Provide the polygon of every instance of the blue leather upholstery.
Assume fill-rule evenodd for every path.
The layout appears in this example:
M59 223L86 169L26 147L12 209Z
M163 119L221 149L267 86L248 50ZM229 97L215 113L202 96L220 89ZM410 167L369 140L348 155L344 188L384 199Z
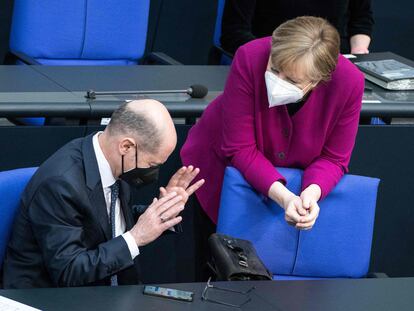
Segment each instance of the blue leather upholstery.
M44 65L64 66L85 65L107 66L118 65L137 65L138 61L143 57L146 45L150 0L125 0L121 1L109 0L102 1L96 0L62 0L58 1L50 0L35 1L27 0L15 0L10 39L10 47L12 51L24 53ZM45 118L20 118L16 120L26 125L44 125Z
M144 54L146 42L150 0L125 0L121 1L111 0L100 1L96 0L63 0L59 1L51 0L34 1L30 0L15 0L10 41L11 50L27 54L42 64L53 65L124 65L135 64Z
M288 225L284 219L284 211L273 201L254 190L244 179L240 172L229 166L225 173L221 197L221 203L217 231L222 233L252 241L256 248L259 255L265 264L274 275L283 275L283 279L289 276L294 277L330 278L339 277L348 277L357 278L365 276L368 272L370 256L377 192L379 179L361 176L345 175L331 193L319 204L321 211L315 226L310 231L300 231ZM296 194L300 193L302 173L299 169L278 168L288 181L287 187Z
M44 117L41 117L37 118L16 118L16 121L25 125L30 126L40 126L44 125L45 121L45 119Z
M221 46L220 39L221 34L222 30L221 28L222 24L222 20L224 9L225 4L225 0L218 0L217 5L217 12L215 28L213 40L214 45L219 46Z
M273 280L282 281L286 281L303 280L324 280L328 278L314 277L304 277L300 276L284 275L274 275L273 278ZM331 279L333 279L332 277Z
M380 118L376 117L372 117L371 120L371 125L386 125L386 123Z
M124 59L116 60L97 60L75 59L37 59L42 65L57 66L118 66L135 65L139 64L137 60L122 60Z
M37 168L24 168L0 172L0 196L1 200L0 209L0 267L2 266L6 248L10 235L15 216L18 210L20 203L20 197L26 185L33 175Z
M218 0L217 7L217 12L215 28L214 33L213 42L216 47L221 47L220 39L222 30L222 20L224 9L225 4L225 0ZM220 63L222 65L230 65L232 62L232 58L222 53Z

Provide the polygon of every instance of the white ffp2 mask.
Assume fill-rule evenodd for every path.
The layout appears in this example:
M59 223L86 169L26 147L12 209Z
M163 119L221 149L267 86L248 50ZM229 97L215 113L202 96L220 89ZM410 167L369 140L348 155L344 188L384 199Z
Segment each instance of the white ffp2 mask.
M276 75L266 70L265 75L265 79L269 104L269 108L281 105L289 104L294 103L302 99L304 95L303 90L292 84L280 78Z

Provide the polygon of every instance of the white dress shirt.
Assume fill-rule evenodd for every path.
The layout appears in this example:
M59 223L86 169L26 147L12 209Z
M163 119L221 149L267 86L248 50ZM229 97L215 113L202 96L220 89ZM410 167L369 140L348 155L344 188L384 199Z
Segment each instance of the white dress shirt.
M108 216L108 218L110 213L111 199L111 191L110 186L114 184L116 180L113 175L109 164L105 157L101 148L99 144L98 137L102 132L99 132L93 136L93 146L97 161L103 189L104 198L105 198ZM135 240L130 232L125 232L126 227L125 223L125 219L120 205L120 200L121 199L117 198L115 208L115 237L122 235L128 246L132 259L139 255L139 249L135 241Z

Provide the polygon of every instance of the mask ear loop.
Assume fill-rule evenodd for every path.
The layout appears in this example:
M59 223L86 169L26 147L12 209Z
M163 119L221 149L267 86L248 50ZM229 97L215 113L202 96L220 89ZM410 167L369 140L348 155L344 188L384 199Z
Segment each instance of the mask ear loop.
M136 163L136 169L138 166L138 159L137 144L135 144L135 149L136 153L135 151ZM123 174L124 172L124 155L121 155L121 168Z
M137 144L135 144L135 147L136 151L135 149L136 153L135 155L136 157L136 168L138 168L138 157Z
M314 82L310 82L309 84L305 86L302 90L302 92L304 96L308 93L309 93L311 89L307 90L305 94L304 90L310 86L311 86L311 88L317 85L318 83L315 84Z
M121 171L123 175L124 172L124 155L121 155Z

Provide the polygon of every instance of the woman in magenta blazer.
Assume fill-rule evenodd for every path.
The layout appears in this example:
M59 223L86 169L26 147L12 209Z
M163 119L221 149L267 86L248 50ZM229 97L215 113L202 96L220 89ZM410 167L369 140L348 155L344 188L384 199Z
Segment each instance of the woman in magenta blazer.
M199 203L212 222L217 222L220 195L225 167L232 166L239 170L252 187L275 201L284 208L286 221L299 229L309 229L314 225L319 212L318 201L324 198L347 171L356 136L364 87L364 77L356 67L339 53L339 34L325 19L313 17L299 17L280 25L270 37L252 41L239 48L234 58L223 93L209 105L198 122L191 130L181 152L181 157L185 166L190 164L200 168L200 177L205 179L205 185L196 192ZM285 187L286 180L274 167L298 167L304 170L301 195L297 197Z

